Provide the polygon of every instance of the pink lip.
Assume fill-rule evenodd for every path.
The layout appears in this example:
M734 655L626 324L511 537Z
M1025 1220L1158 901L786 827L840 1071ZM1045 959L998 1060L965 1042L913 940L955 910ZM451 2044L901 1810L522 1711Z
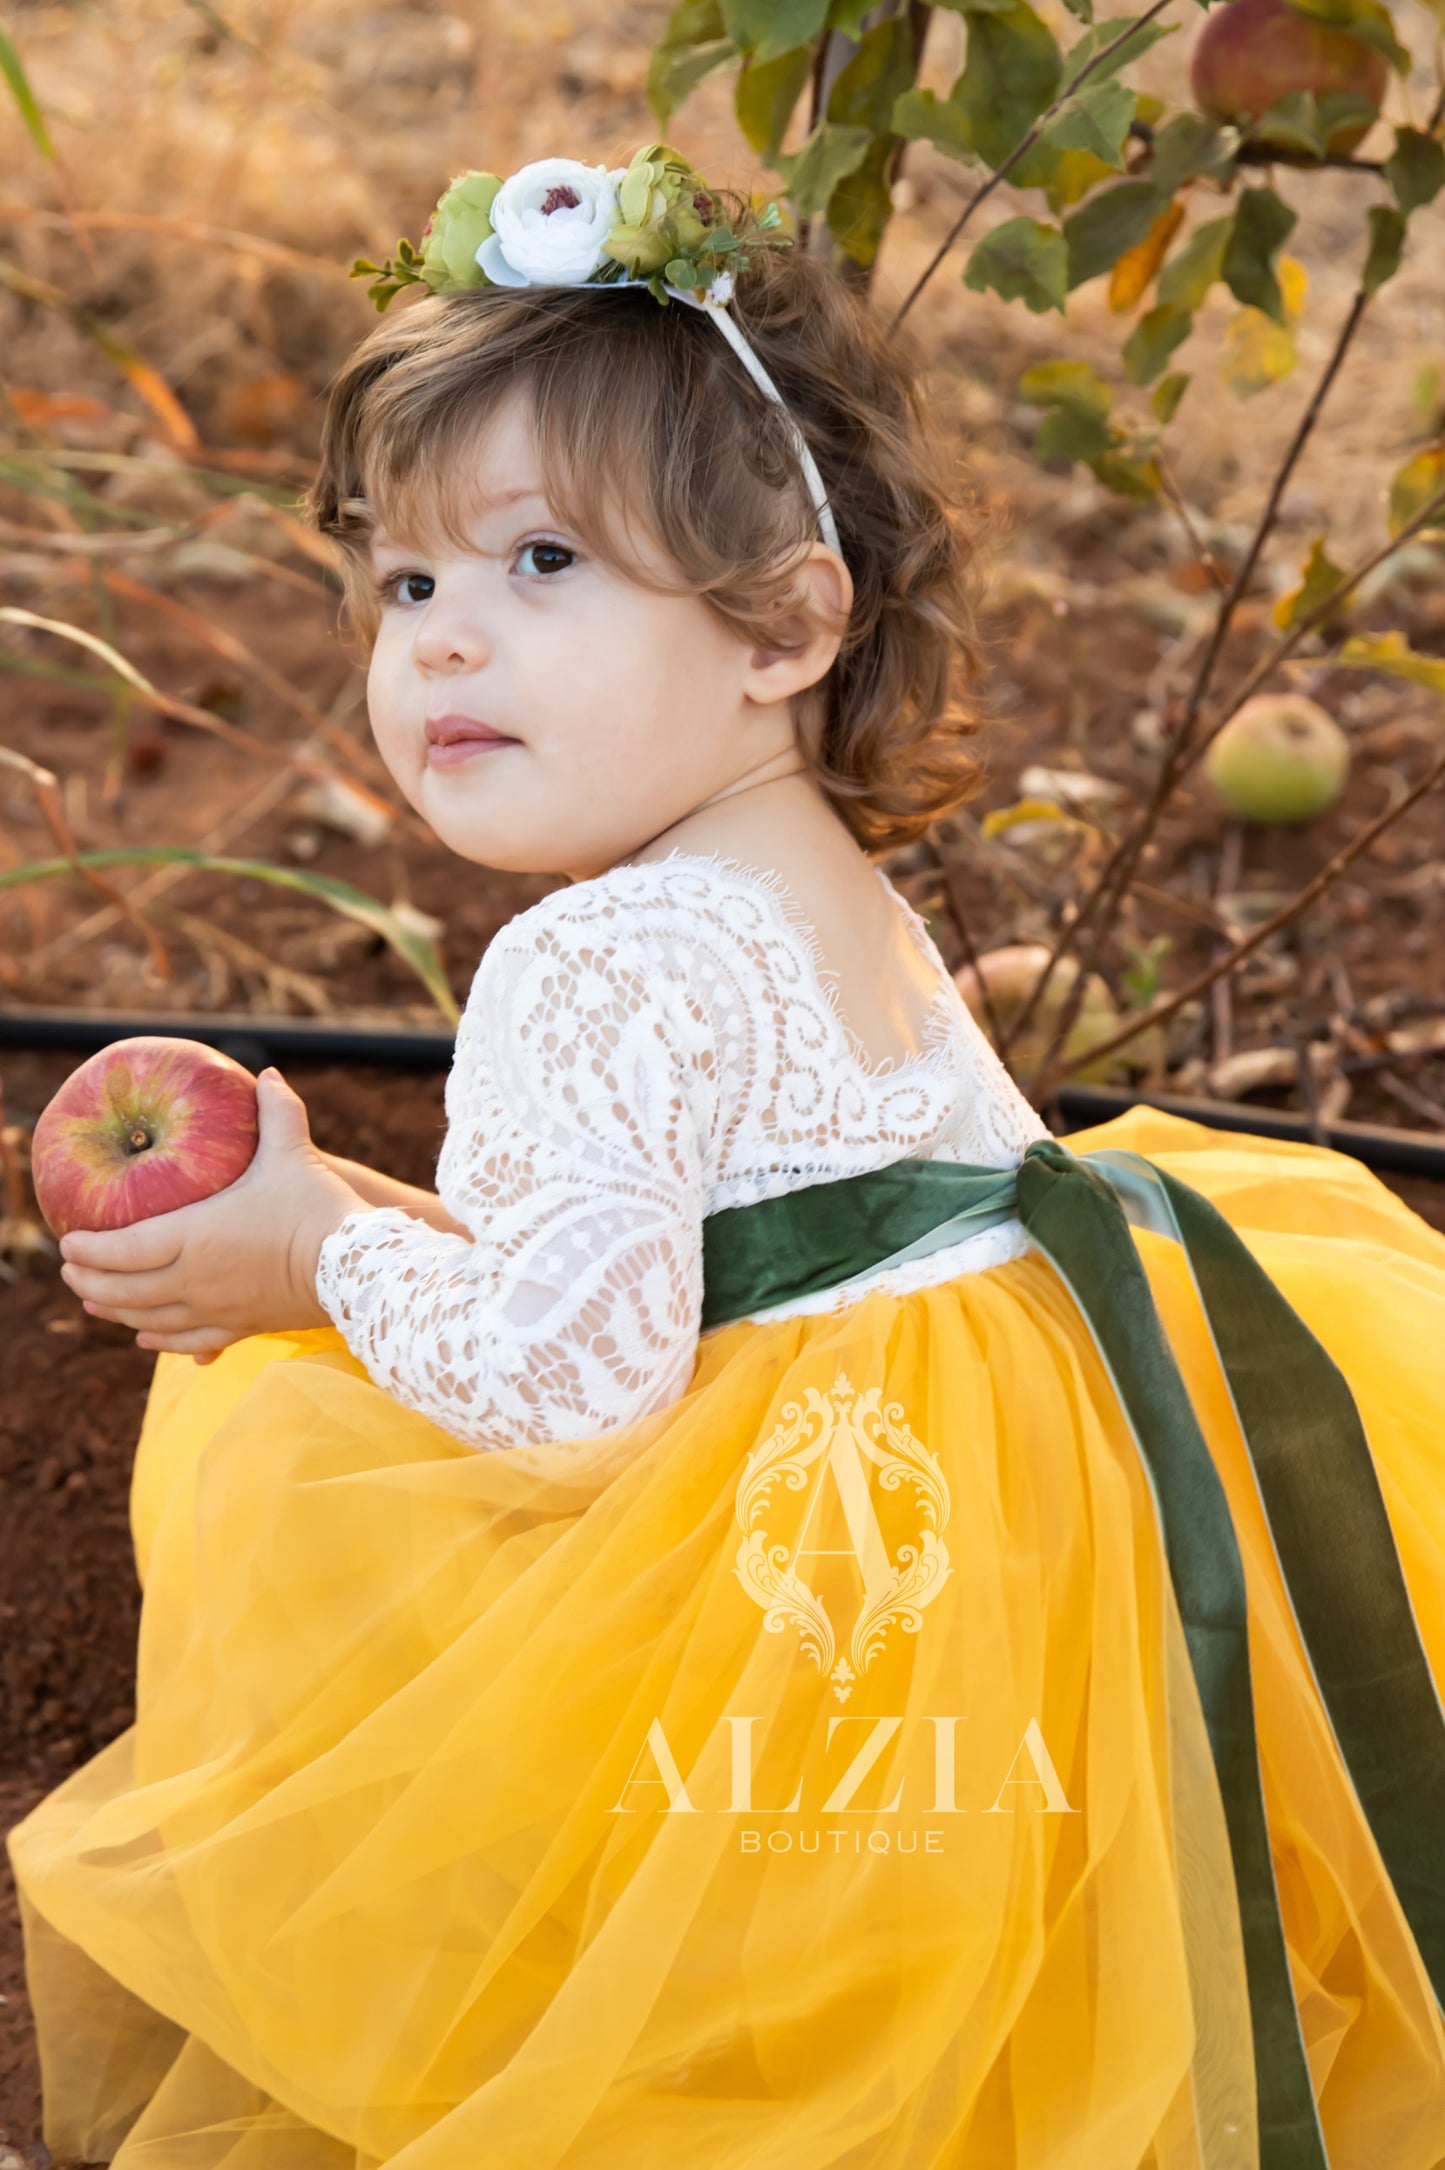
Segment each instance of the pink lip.
M456 765L476 755L515 745L520 742L496 732L476 719L458 715L448 715L426 721L425 734L428 743L427 764L436 767Z

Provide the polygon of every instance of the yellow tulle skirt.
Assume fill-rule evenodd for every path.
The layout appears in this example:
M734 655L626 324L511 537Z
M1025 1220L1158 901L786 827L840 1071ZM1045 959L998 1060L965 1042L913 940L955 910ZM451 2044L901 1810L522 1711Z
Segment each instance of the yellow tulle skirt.
M1255 2170L1254 2064L1225 1822L1145 1472L1088 1329L1054 1267L1035 1252L901 1297L874 1291L841 1314L728 1325L702 1337L692 1386L670 1409L605 1435L514 1451L476 1452L383 1394L330 1330L248 1338L208 1367L160 1356L134 1470L133 1529L144 1589L136 1723L11 1833L41 2045L50 2149L130 2170L1084 2170ZM1168 1239L1136 1234L1158 1307L1225 1485L1246 1569L1256 1726L1273 1861L1300 2019L1332 2170L1436 2170L1445 2160L1445 2027L1314 1689L1186 1260ZM1354 1160L1137 1109L1066 1141L1141 1152L1213 1201L1341 1367L1359 1404L1431 1668L1445 1682L1445 1241Z

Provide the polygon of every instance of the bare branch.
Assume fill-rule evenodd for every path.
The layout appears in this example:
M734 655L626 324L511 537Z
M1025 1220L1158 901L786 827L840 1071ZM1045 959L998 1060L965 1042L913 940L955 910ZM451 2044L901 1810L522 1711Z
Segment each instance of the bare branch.
M1083 928L1094 920L1093 938L1076 979L1062 1003L1053 1038L1041 1061L1044 1073L1071 1030L1090 974L1096 970L1138 863L1179 780L1187 768L1190 737L1234 617L1274 525L1286 489L1357 330L1370 297L1362 286L1356 293L1325 368L1286 451L1249 544L1227 592L1222 597L1183 712L1167 744L1153 788L1141 814L1113 852L1056 943L1052 955L1011 1027L1014 1036L1026 1029L1060 958L1077 944Z

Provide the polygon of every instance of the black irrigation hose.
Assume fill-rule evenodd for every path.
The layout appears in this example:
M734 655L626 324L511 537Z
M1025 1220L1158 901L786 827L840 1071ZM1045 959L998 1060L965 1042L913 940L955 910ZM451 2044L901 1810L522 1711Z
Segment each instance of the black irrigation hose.
M387 1029L300 1019L259 1017L243 1013L208 1013L198 1018L36 1008L0 1013L0 1050L93 1052L121 1038L156 1035L201 1040L257 1071L270 1063L329 1062L434 1071L450 1068L455 1040L449 1031L418 1028ZM1286 1111L1170 1094L1066 1083L1057 1088L1044 1117L1058 1136L1107 1120L1141 1103L1223 1131L1241 1131L1293 1142L1318 1142L1306 1117ZM1341 1119L1322 1124L1324 1141L1373 1169L1413 1173L1445 1183L1445 1142L1425 1133Z

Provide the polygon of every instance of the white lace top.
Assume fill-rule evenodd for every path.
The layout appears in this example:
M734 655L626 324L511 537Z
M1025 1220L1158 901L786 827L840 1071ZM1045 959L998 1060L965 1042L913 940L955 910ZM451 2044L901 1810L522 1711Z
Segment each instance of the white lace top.
M717 855L673 851L667 859L620 867L552 893L514 918L489 944L469 989L445 1096L448 1125L437 1167L437 1194L473 1240L388 1208L357 1210L323 1241L316 1278L320 1302L370 1376L397 1399L476 1447L497 1448L589 1436L665 1407L685 1393L695 1365L702 1297L702 1220L709 1213L914 1156L1015 1168L1029 1142L1051 1133L1010 1079L961 997L920 916L875 866L939 982L919 1054L874 1067L843 1020L813 932L780 878ZM758 1319L837 1309L867 1285L901 1292L1019 1256L1030 1240L1016 1218L859 1283L751 1315Z

